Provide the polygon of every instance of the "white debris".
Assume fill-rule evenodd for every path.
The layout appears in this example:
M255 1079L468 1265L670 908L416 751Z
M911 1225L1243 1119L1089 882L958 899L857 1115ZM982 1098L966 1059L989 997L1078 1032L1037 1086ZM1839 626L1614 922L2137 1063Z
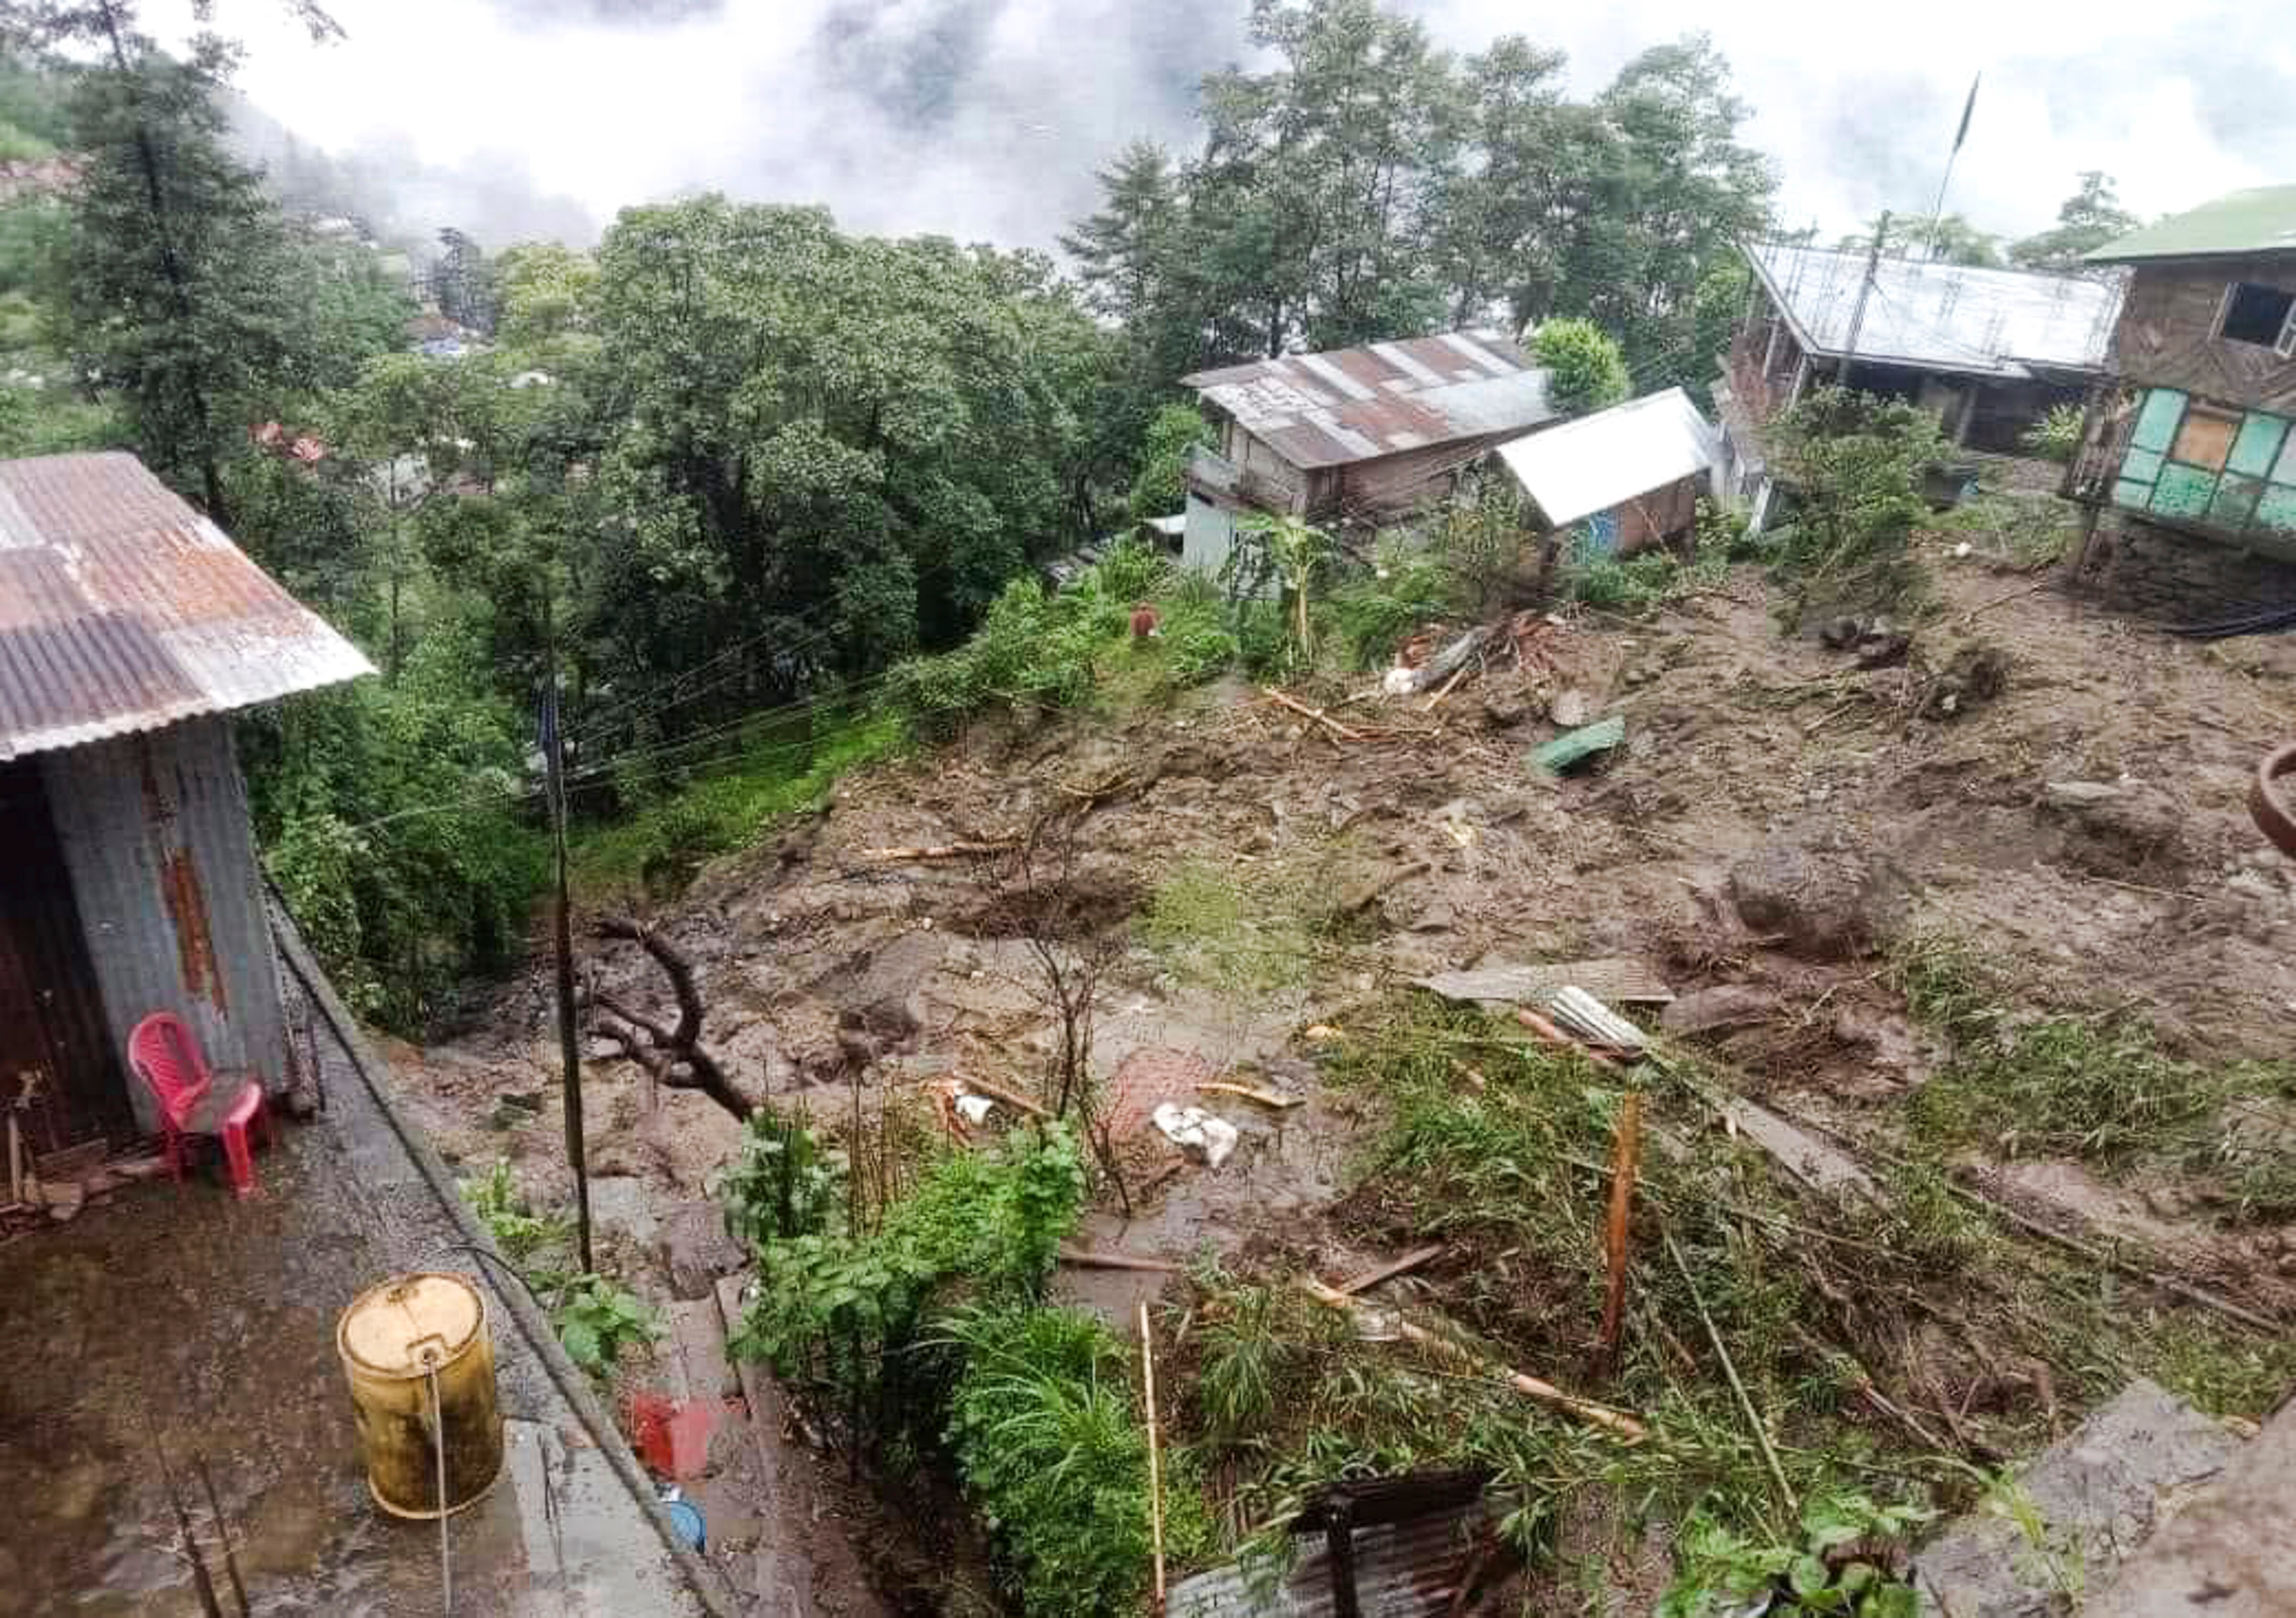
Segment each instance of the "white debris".
M965 1091L955 1097L954 1105L967 1124L978 1125L985 1122L994 1109L994 1102L988 1097Z
M1159 1131L1176 1144L1201 1156L1210 1167L1218 1168L1234 1150L1240 1137L1235 1126L1199 1107L1179 1107L1168 1101L1156 1107L1150 1118Z

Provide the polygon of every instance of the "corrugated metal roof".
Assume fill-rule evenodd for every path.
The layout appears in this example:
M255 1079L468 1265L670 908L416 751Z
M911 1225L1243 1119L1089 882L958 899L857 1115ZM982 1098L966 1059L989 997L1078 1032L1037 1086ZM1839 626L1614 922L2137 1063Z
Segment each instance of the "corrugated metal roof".
M157 728L193 715L226 712L375 672L357 650L274 582L212 524L169 491L131 454L111 453L0 461L0 759L85 744L108 736Z
M1526 429L1558 414L1547 398L1546 377L1514 343L1488 331L1460 331L1279 358L1199 372L1182 379L1290 462L1303 469L1346 464L1469 437Z
M2120 305L2121 287L2118 279L1974 267L1884 257L1875 266L1875 283L1860 320L1857 311L1866 254L1764 242L1748 247L1747 257L1806 350L1832 358L1848 349L1852 323L1857 322L1857 358L1955 372L2025 377L2034 366L2055 371L2101 372Z
M1682 389L1677 387L1500 445L1496 452L1553 527L1561 527L1706 470L1714 462L1716 433Z
M2088 262L2108 264L2160 258L2296 252L2296 184L2251 188L2234 192L2116 239L2084 256Z
M1452 1611L1456 1584L1487 1513L1478 1500L1457 1508L1431 1512L1404 1522L1357 1528L1351 1540L1359 1611L1381 1618L1437 1618ZM1325 1539L1320 1534L1299 1538L1290 1568L1272 1582L1265 1570L1241 1564L1214 1569L1174 1584L1167 1596L1168 1618L1330 1618L1335 1611Z

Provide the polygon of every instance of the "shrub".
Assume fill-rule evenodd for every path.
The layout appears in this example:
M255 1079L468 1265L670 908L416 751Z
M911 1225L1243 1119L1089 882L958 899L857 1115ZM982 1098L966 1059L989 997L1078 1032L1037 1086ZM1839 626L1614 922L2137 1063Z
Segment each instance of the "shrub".
M1197 445L1211 445L1218 440L1213 427L1193 406L1185 404L1168 404L1159 409L1144 435L1139 469L1127 501L1130 519L1136 522L1171 513L1181 506L1185 490L1184 471L1191 449Z
M2070 462L2079 445L2085 417L2081 406L2068 403L2053 407L2044 418L2021 435L2020 444L2030 455L2062 463Z
M1808 396L1780 415L1774 424L1777 462L1796 494L1794 526L1782 539L1781 565L1791 573L1796 618L1823 601L1832 611L1897 607L1923 588L1924 577L1908 555L1912 535L1928 514L1920 494L1921 475L1939 450L1936 421L1928 413L1909 403L1827 387Z
M893 1436L931 1403L930 1367L914 1353L931 1309L960 1281L981 1297L1035 1297L1081 1206L1086 1178L1075 1139L1056 1123L1010 1140L1002 1154L954 1152L937 1160L911 1193L889 1205L873 1231L824 1225L758 1244L761 1281L732 1344L736 1353L770 1362L779 1375L812 1382L835 1393L849 1410L857 1439ZM732 1214L754 1238L759 1225L752 1204Z
M1379 565L1371 572L1359 575L1332 592L1325 607L1351 666L1360 669L1384 666L1390 661L1398 644L1418 626L1450 613L1458 599L1453 577L1438 560L1423 552L1406 552L1392 547L1383 549Z
M631 1293L597 1274L578 1278L554 1314L554 1325L569 1358L593 1376L603 1376L614 1367L626 1347L652 1342L662 1330L657 1312Z
M1015 1576L1024 1613L1054 1618L1135 1610L1144 1591L1151 1549L1147 1440L1132 1400L1129 1352L1095 1317L1078 1311L1008 1305L971 1308L951 1318L947 1329L965 1359L952 1397L947 1434L967 1490L985 1512ZM1168 1489L1167 1553L1180 1560L1200 1552L1211 1537L1200 1491L1183 1486Z
M1619 345L1591 322L1578 318L1552 319L1538 326L1532 338L1533 356L1549 373L1550 399L1562 412L1574 414L1603 409L1627 398L1632 381Z

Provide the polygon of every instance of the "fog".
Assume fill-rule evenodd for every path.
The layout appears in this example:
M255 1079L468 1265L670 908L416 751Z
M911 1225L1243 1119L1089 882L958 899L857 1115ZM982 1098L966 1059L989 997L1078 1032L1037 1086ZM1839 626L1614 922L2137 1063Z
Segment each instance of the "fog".
M390 189L390 208L417 232L453 222L495 243L529 234L594 234L623 206L709 188L750 199L825 203L849 227L1045 247L1095 197L1093 169L1135 135L1188 144L1197 77L1244 54L1245 0L339 0L346 41L318 46L279 7L226 0L218 20L249 47L238 82L251 102L297 136ZM2013 235L2046 227L2080 168L2107 169L2137 212L2164 213L2239 185L2296 177L2296 29L2266 27L2256 7L1945 0L1890 9L1801 0L1721 7L1665 0L1533 10L1516 0L1404 0L1442 45L1465 52L1511 29L1569 51L1573 90L1596 90L1635 51L1698 28L1714 33L1753 112L1744 135L1779 163L1781 221L1842 232L1882 208L1928 208L1972 73L1985 80L1948 204L1982 228ZM163 4L152 20L164 37L176 16Z

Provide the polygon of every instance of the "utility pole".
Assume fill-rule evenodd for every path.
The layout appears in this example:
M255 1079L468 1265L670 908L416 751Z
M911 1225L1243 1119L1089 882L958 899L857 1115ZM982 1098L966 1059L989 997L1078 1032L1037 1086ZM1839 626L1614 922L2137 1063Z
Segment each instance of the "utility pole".
M576 1186L578 1249L583 1273L595 1273L586 1171L580 1067L575 1007L562 751L562 729L560 722L557 662L546 584L544 596L544 630L546 650L545 682L539 705L539 738L545 757L546 793L553 829L556 873L556 901L554 924L557 1017L563 1066L562 1098L568 1159Z
M1885 209L1877 221L1862 280L1853 309L1845 343L1837 382L1845 388L1848 384L1850 367L1857 350L1869 298L1875 286L1879 261L1892 216Z

